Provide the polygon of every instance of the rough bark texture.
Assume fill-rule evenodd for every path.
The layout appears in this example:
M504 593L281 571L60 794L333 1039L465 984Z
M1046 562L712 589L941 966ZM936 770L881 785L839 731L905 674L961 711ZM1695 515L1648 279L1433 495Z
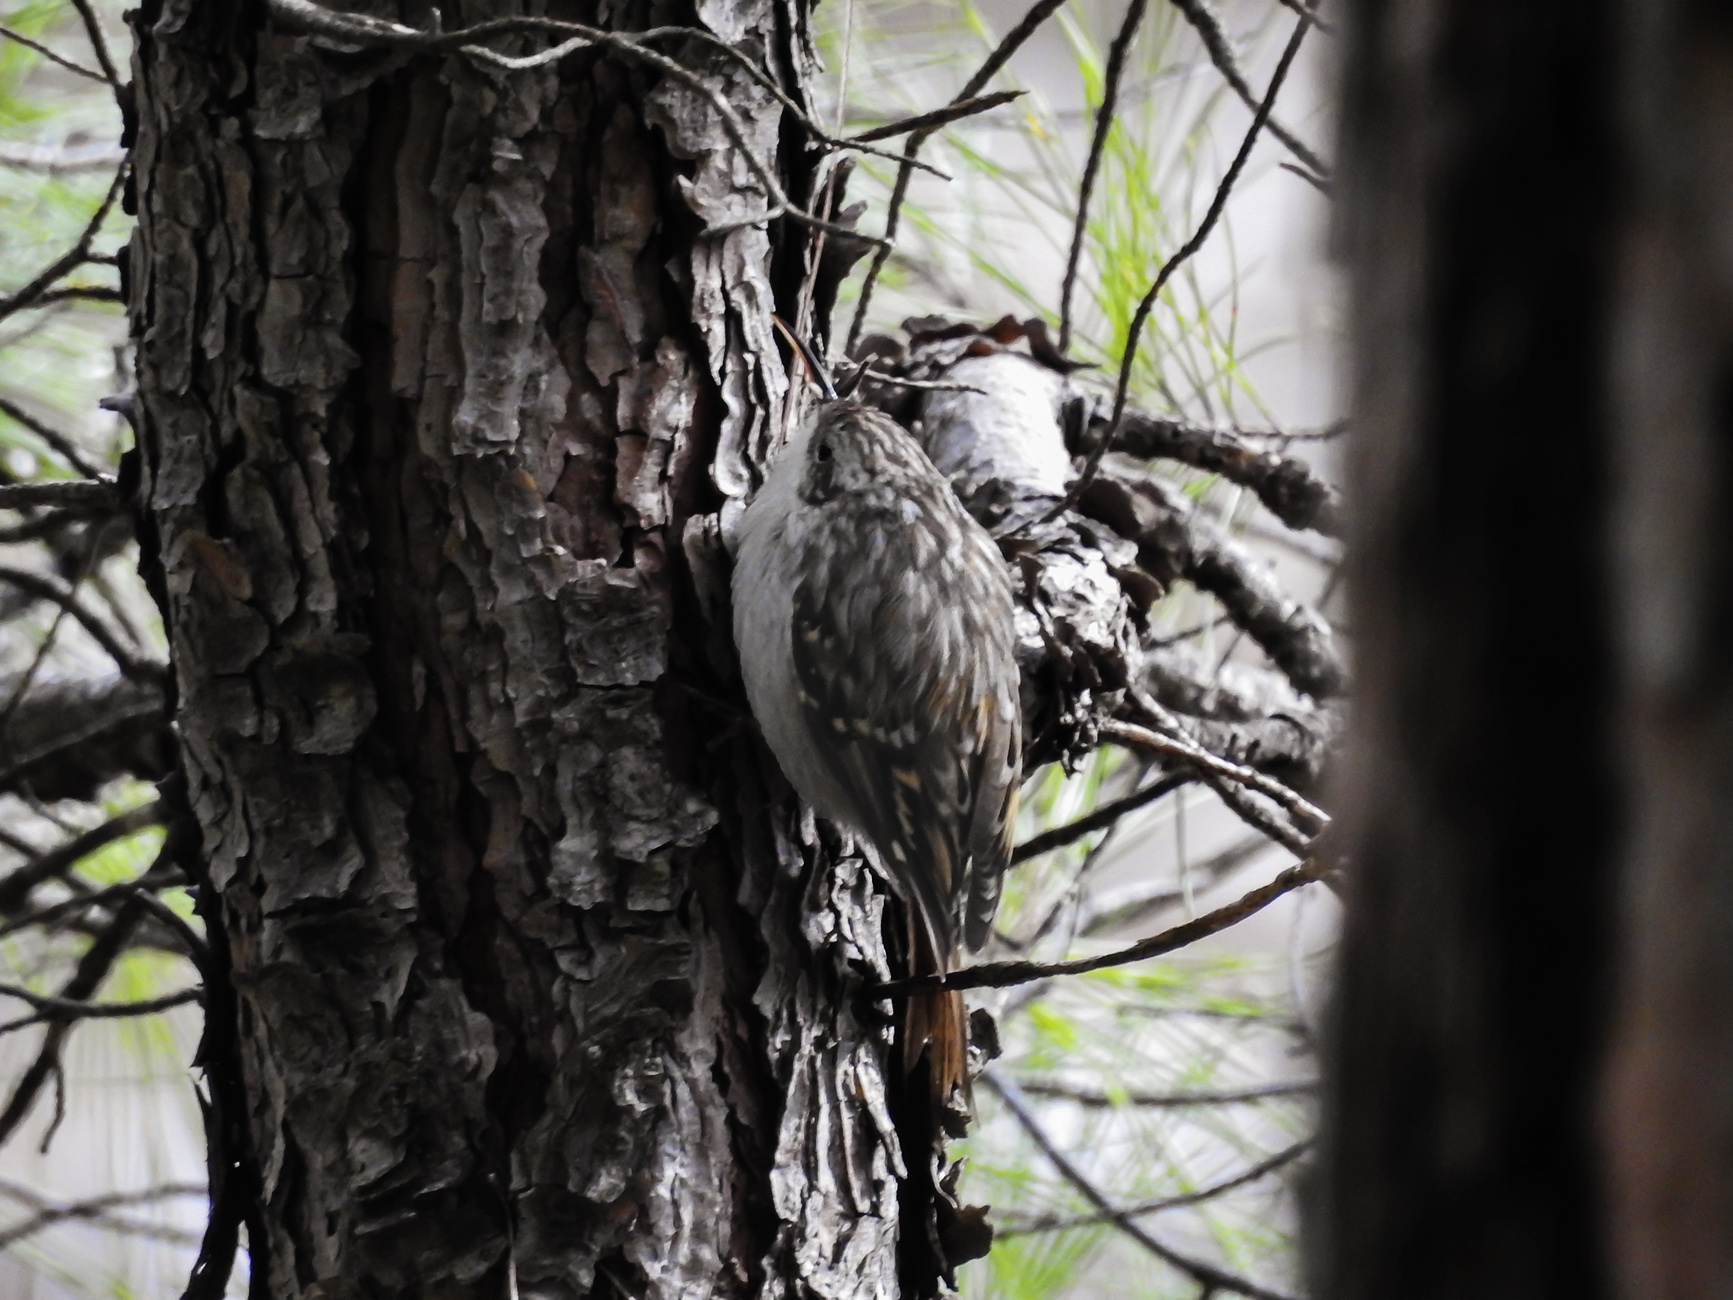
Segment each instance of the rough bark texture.
M762 227L703 237L701 228L762 210L765 200L704 101L635 67L584 53L529 73L320 45L231 0L147 0L137 15L137 232L129 264L140 379L141 505L174 656L183 757L238 998L238 1041L261 1210L252 1227L256 1285L268 1296L501 1296L509 1269L526 1296L888 1296L898 1289L898 1214L918 1216L904 1253L904 1289L928 1291L944 1263L926 1247L930 1171L905 1184L882 1073L886 1028L858 1017L852 988L886 973L879 892L862 862L821 844L737 713L719 533L763 461L785 381L769 331L773 249ZM704 0L696 6L548 4L549 15L624 26L694 22L761 58L799 95L812 66L803 3ZM767 156L777 155L779 111L739 69L694 46L669 51L722 86ZM523 11L511 0L443 4L446 29ZM375 0L364 11L425 28L432 6Z
M1451 0L1427 6L1361 0L1349 7L1341 239L1352 268L1356 342L1351 585L1358 693L1345 763L1351 888L1323 1118L1324 1146L1310 1238L1314 1294L1331 1300L1585 1298L1608 1294L1593 1114L1609 987L1616 837L1607 514L1610 428L1605 389L1614 195L1614 5Z

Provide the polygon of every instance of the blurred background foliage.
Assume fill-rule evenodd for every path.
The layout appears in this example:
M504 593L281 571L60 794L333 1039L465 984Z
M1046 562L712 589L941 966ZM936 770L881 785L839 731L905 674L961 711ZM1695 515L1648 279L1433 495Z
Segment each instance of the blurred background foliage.
M1201 1285L1099 1211L1084 1181L1162 1246L1289 1295L1296 1291L1294 1186L1310 1129L1313 1032L1335 904L1314 885L1243 925L1163 960L988 994L1004 1053L979 1084L962 1199L992 1204L999 1233L990 1260L962 1270L965 1295L1014 1299L1198 1296ZM186 1004L157 1015L13 1025L0 1040L0 1296L169 1297L180 1293L203 1223L203 1138L193 1067L199 1009ZM893 331L905 316L937 314L984 323L1006 312L1055 320L1078 186L1120 4L1078 2L1062 10L993 83L1028 92L1012 104L941 130L922 155L953 178L918 176L867 327ZM1314 183L1283 170L1284 149L1266 139L1209 246L1170 283L1152 316L1132 382L1138 406L1201 421L1291 431L1323 427L1335 416L1333 290L1319 251L1325 201ZM1134 43L1088 224L1072 353L1111 372L1155 266L1189 235L1250 118L1177 6L1153 3ZM1009 880L992 955L1054 959L1115 948L1234 897L1292 857L1244 828L1204 789L1186 785L1114 825L1022 865ZM0 11L0 303L82 239L110 192L121 159L117 105L73 0L36 0ZM130 388L115 256L130 227L116 204L93 229L88 255L33 304L0 316L0 484L115 476L130 435L125 420L99 403ZM142 815L156 795L149 782L119 776L81 798L39 799L27 784L0 790L0 881L83 836L105 839L0 917L0 985L53 997L89 965L95 935L151 870L163 837ZM1022 5L826 0L818 10L827 116L860 130L949 99L1022 11ZM167 655L128 531L103 517L0 513L0 565L75 591L80 607L142 663ZM19 761L10 729L28 697L115 674L115 662L66 606L0 580L0 774ZM1292 537L1241 487L1176 467L1175 480L1263 554L1288 589L1330 613L1336 553L1323 539ZM1150 776L1146 761L1106 748L1068 774L1053 767L1031 775L1018 838L1070 821ZM173 918L150 915L84 995L109 1003L155 999L197 983ZM1206 595L1180 585L1153 612L1165 636L1221 668L1257 657ZM1276 0L1230 5L1220 20L1246 78L1259 89L1294 16ZM1314 145L1329 134L1317 108L1329 50L1316 41L1278 112ZM881 221L895 166L867 156L852 186L871 230ZM122 70L131 48L119 0L89 3ZM196 933L186 892L171 886L151 893ZM857 273L836 310L839 338L855 308ZM23 1022L33 1007L10 997L0 1007ZM1294 441L1328 468L1328 444ZM44 1074L18 1116L31 1071Z

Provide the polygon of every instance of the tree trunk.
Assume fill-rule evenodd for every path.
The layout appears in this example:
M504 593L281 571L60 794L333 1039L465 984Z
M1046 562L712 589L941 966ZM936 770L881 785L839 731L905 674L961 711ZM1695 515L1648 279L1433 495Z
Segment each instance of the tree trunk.
M1356 342L1352 578L1358 697L1346 760L1345 842L1351 877L1309 1265L1319 1299L1594 1297L1605 1293L1593 1112L1611 955L1614 834L1607 490L1611 425L1604 384L1611 287L1612 5L1451 1L1428 9L1364 0L1351 6L1342 156L1347 175L1339 235L1352 267Z
M804 230L702 232L769 206L708 101L638 64L585 51L528 72L312 38L233 0L144 0L137 29L136 233L129 265L140 382L141 509L175 667L178 734L203 847L201 907L233 969L212 991L206 1043L220 1209L247 1221L257 1296L466 1296L538 1296L886 1296L902 1290L929 1293L946 1267L935 1226L929 1115L909 1115L885 1069L887 1032L852 994L885 974L881 891L862 861L820 840L738 710L719 526L763 465L785 384L768 314L798 274ZM627 28L687 21L760 58L798 100L815 65L802 2L701 0L696 11L549 0L548 15ZM737 65L692 41L662 47L725 94L797 200L810 189L815 160L784 138L780 106ZM371 0L366 12L427 30L436 17L426 0ZM445 4L447 30L521 11L514 0ZM518 55L544 47L520 36L494 47ZM200 1270L222 1271L219 1241Z
M1733 32L1723 11L1682 2L1443 4L1428 9L1364 0L1351 7L1346 105L1344 245L1353 265L1357 342L1355 617L1359 698L1348 760L1353 894L1342 962L1309 1261L1318 1300L1448 1297L1716 1297L1733 1289L1733 960L1726 937L1733 922L1733 724L1729 504L1733 499L1733 265L1727 257Z
M1622 652L1623 686L1619 734L1629 831L1621 899L1623 969L1602 1106L1619 1281L1628 1295L1701 1300L1733 1294L1733 980L1733 516L1733 263L1727 252L1733 212L1728 152L1733 136L1733 26L1725 9L1669 1L1625 7L1627 195L1619 255L1614 454L1619 486L1614 532L1619 600L1614 631Z

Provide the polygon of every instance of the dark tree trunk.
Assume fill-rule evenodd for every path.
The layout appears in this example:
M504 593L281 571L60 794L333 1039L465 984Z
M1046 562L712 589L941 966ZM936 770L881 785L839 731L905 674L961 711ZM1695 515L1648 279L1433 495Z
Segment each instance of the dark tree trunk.
M1621 237L1615 340L1618 589L1621 597L1614 632L1623 653L1624 692L1619 737L1630 829L1620 903L1624 961L1603 1110L1619 1281L1628 1295L1701 1300L1733 1294L1733 787L1733 264L1728 243L1733 226L1733 16L1720 6L1627 3L1625 136L1630 152L1627 218Z
M1733 276L1727 142L1733 139L1733 28L1717 10L1678 3L1400 5L1361 0L1350 12L1342 237L1353 271L1357 346L1355 623L1359 695L1348 762L1352 883L1310 1246L1318 1300L1455 1297L1721 1296L1733 1286L1733 946L1733 691L1732 656Z
M774 249L762 226L700 234L767 205L706 101L634 65L585 52L532 72L491 71L466 58L348 49L272 25L262 3L146 0L137 16L137 232L131 255L147 544L174 656L178 731L203 847L206 919L225 936L237 1009L213 992L206 1066L247 1098L222 1175L250 1224L258 1295L502 1297L512 1270L522 1296L890 1296L900 1285L912 1295L935 1285L930 1159L896 1137L887 1104L886 1029L858 1017L852 989L887 972L880 929L883 898L863 864L823 846L728 701L736 695L718 524L762 463L785 383L770 329ZM760 58L801 98L813 66L803 2L707 0L691 10L549 2L550 15L627 26L693 22ZM778 156L780 109L739 69L695 44L668 49L726 93L766 157ZM444 4L447 29L521 11L514 0ZM365 11L425 29L432 6L374 0ZM800 195L812 162L784 143L784 182Z

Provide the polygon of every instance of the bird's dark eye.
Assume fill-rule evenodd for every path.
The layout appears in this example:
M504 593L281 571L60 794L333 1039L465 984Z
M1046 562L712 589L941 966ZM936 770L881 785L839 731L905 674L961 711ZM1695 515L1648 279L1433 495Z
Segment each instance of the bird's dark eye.
M831 461L833 454L832 447L827 443L820 443L816 449L815 456L816 460L822 463Z

